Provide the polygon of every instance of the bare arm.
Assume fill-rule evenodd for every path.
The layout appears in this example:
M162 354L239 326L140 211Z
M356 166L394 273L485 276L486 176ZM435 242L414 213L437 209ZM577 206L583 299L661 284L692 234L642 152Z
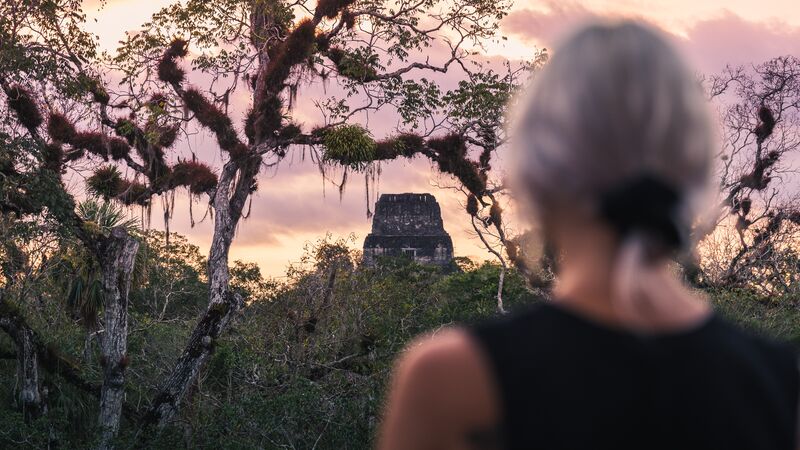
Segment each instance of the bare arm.
M381 430L378 448L384 450L463 448L474 448L467 438L472 434L495 430L499 421L499 407L490 371L483 359L483 355L465 331L453 329L442 332L435 336L423 338L410 345L406 353L398 362Z

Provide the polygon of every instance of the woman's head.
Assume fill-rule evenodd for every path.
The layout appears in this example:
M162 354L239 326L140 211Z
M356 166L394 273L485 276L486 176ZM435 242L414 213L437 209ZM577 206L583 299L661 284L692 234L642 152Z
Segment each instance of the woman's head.
M615 317L633 326L651 330L667 317L681 317L690 303L676 301L673 277L665 263L673 253L692 249L689 231L710 199L714 137L712 122L699 82L668 43L656 32L639 24L626 22L589 25L580 29L563 43L534 81L527 98L523 99L512 132L516 189L525 206L531 206L561 256L556 296L586 298L594 305L609 299Z
M580 29L563 43L536 78L527 95L521 102L512 132L515 157L515 185L521 196L549 228L561 226L551 221L565 217L604 221L616 229L621 246L627 240L636 240L644 255L658 254L664 243L688 250L688 231L707 201L710 190L714 135L708 107L697 79L662 36L645 26L629 22L591 24ZM664 227L637 224L622 227L608 216L608 201L631 205L621 209L631 217L621 219L635 222L660 207L680 238L679 244L666 239Z

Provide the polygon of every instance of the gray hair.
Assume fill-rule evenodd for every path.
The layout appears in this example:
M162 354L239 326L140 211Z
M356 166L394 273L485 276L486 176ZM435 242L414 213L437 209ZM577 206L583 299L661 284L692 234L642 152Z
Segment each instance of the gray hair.
M637 177L652 176L674 188L679 201L673 219L677 228L689 230L698 221L713 195L713 157L716 140L710 109L698 80L676 52L658 32L640 24L624 21L591 24L581 28L565 40L535 79L526 96L520 100L510 133L514 158L512 178L517 192L523 200L522 208L531 207L534 214L543 217L557 210L581 211L597 215L604 194ZM615 267L615 287L620 303L627 303L648 289L636 281L651 260L657 243L646 234L634 232L621 237ZM695 246L688 240L680 250L690 250Z
M653 29L631 22L591 24L580 29L564 42L536 78L519 106L520 110L511 130L516 187L540 216L564 206L595 213L601 195L629 179L645 174L653 175L673 186L681 197L676 225L689 227L707 206L712 190L713 149L716 141L708 105L699 82L672 47Z

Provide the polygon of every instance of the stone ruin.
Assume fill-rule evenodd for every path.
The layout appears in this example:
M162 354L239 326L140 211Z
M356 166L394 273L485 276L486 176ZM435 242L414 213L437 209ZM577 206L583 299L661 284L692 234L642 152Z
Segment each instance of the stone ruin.
M385 256L410 258L419 263L443 266L451 265L453 257L453 245L450 235L444 230L440 207L433 195L427 194L402 193L404 194L382 194L376 204L371 233L365 238L363 252L364 263L369 266L374 266L379 258Z

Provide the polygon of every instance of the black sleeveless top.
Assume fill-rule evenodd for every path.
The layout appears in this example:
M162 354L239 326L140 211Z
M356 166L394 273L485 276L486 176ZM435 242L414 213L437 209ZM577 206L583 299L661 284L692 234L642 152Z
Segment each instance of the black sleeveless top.
M798 395L798 372L795 352L787 346L749 335L715 315L691 330L675 333L645 336L602 326L555 305L544 303L529 311L476 327L472 332L488 357L501 395L503 419L501 433L502 449L704 449L795 449Z

